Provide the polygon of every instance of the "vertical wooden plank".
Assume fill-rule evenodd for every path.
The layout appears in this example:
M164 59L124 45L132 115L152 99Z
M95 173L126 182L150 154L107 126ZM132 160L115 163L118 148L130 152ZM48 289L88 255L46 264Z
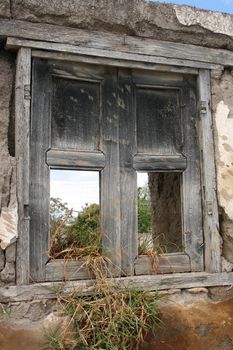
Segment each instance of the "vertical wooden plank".
M46 152L49 147L50 113L50 90L51 92L49 67L47 63L36 59L33 63L32 96L31 134L30 183L30 215L31 219L30 226L30 276L33 281L40 281L45 279L45 265L48 259L49 239L49 190L50 186L49 179L49 168L46 162Z
M120 145L120 177L121 199L121 247L122 273L125 275L134 275L134 262L137 255L137 213L136 209L137 203L137 174L133 167L133 158L136 151L136 121L135 100L130 70L124 69L120 69L118 75L118 98L120 133L119 139Z
M183 200L183 228L185 252L190 256L191 268L192 271L203 271L203 258L204 254L203 239L202 209L201 194L200 163L200 157L198 137L197 127L198 127L197 109L196 107L197 101L195 89L195 85L192 86L191 78L189 77L185 83L181 93L181 102L182 110L184 142L183 149L183 153L187 160L187 167L183 174L182 192Z
M113 271L114 275L121 275L121 261L120 234L121 230L120 225L120 179L119 156L119 119L117 101L117 70L113 68L106 68L106 75L102 85L102 108L101 135L100 148L106 156L106 163L105 167L101 173L101 228L102 232L103 254L110 258L114 267Z
M219 232L219 222L216 189L216 175L214 154L213 133L213 125L210 107L211 103L210 90L210 74L209 70L200 69L198 79L199 104L200 108L200 139L202 159L202 181L203 203L203 210L205 249L205 271L212 273L221 271L221 238Z
M29 154L30 148L29 144L30 120L30 98L31 76L31 49L25 48L19 48L17 56L16 76L15 89L15 101L16 145L17 178L17 191L18 213L18 232L17 251L16 274L16 280L17 284L27 284L29 281L29 215L28 211L29 199Z

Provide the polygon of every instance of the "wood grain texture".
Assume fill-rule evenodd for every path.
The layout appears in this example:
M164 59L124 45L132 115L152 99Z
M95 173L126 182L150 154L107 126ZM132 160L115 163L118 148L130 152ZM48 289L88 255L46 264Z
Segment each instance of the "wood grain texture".
M175 89L175 91L179 90L180 87L182 87L184 79L184 75L181 73L169 72L151 71L138 69L134 69L133 71L132 69L132 79L135 85L142 88L146 88L147 87L152 89L153 87L157 87L157 89L167 89L171 90Z
M46 154L46 161L48 165L52 168L65 169L69 169L90 170L90 169L97 170L102 170L105 166L105 155L101 152L91 152L71 151L50 149Z
M1 19L0 24L0 36L4 37L9 36L34 40L39 41L51 42L63 44L81 45L85 47L103 48L113 50L118 50L124 52L136 52L144 55L146 51L150 55L161 56L161 59L165 60L160 63L165 64L166 58L179 58L179 65L186 66L188 63L191 67L196 61L205 62L210 62L209 66L206 64L204 68L210 68L214 69L215 64L224 65L232 65L232 54L229 50L214 49L188 44L188 45L177 43L167 42L151 39L129 36L128 35L122 36L118 34L104 33L60 26L48 24L32 23L16 20L7 20Z
M122 260L121 266L123 275L130 275L134 274L134 261L137 255L137 214L136 210L137 202L137 176L136 172L133 168L133 156L136 151L136 119L134 97L134 88L131 77L131 70L121 69L118 72L118 97L119 117L120 143L119 141L120 157L120 167L121 209L121 250Z
M64 281L81 280L90 279L94 277L92 273L87 269L83 267L84 261L84 259L75 260L57 259L58 260L53 260L49 261L46 265L45 272L45 281Z
M172 254L158 254L154 261L153 261L151 257L145 255L141 255L136 259L135 264L135 275L147 275L164 274L180 272L187 272L191 271L190 259L188 255L181 253L174 253Z
M132 287L150 291L157 290L164 290L172 288L186 289L191 288L209 287L218 286L229 286L233 285L233 272L229 273L214 273L216 274L201 272L197 273L178 273L167 275L150 275L119 278L114 279L122 288L130 286ZM80 295L91 295L95 289L95 280L82 280L84 281L56 282L48 282L37 284L26 285L18 286L0 287L0 302L4 303L49 299L56 299L57 293L59 291L68 294L75 292Z
M200 162L200 158L197 126L198 122L196 87L194 82L190 79L188 79L181 92L181 105L183 105L182 112L183 137L184 139L183 152L182 152L187 159L187 167L182 176L182 195L183 217L183 235L185 251L190 257L192 271L202 271L204 266L203 261L204 252L203 241L202 211L201 194Z
M176 171L180 172L185 170L187 166L187 158L182 155L178 156L160 156L154 155L140 154L136 154L133 159L133 166L135 170L142 171L146 171L167 172L172 171L172 172Z
M51 260L46 264L45 271L45 281L67 281L80 280L95 279L95 277L91 270L85 267L85 256L76 260L63 259L59 259ZM106 275L110 275L113 276L115 272L114 266L110 265L111 266L104 266L103 267L103 273L105 268L107 268Z
M182 113L184 133L184 148L183 153L187 158L187 168L183 174L182 192L183 200L183 226L185 252L190 256L192 271L203 271L203 259L204 255L203 238L202 213L201 192L200 163L200 152L198 138L198 112L196 107L197 103L195 88L191 86L190 82L187 81L186 85L182 90L182 96L181 96L183 108L182 109Z
M137 152L139 153L159 155L174 155L180 152L182 143L181 130L181 123L179 101L179 90L171 89L161 89L154 86L149 87L137 86L136 91L136 103L137 125ZM154 85L157 84L155 80Z
M102 237L103 255L108 256L115 268L114 275L121 275L121 247L120 206L120 180L119 145L119 124L117 80L117 70L113 68L106 68L106 74L102 84L102 97L103 95L102 106L101 135L100 150L106 155L106 163L105 167L101 172L101 225Z
M20 48L17 55L15 90L15 109L16 151L17 173L17 190L18 212L18 231L17 252L16 279L18 284L25 284L29 282L29 214L28 210L29 202L29 177L30 147L30 103L31 105L30 97L31 75L31 50L28 48Z
M184 45L180 51L179 48L179 44L164 42L157 42L152 39L153 43L146 41L151 39L144 40L139 43L137 42L138 38L131 38L136 43L131 43L132 46L123 45L123 47L118 45L114 46L114 38L111 38L111 42L109 42L110 46L106 46L103 41L103 33L99 33L93 42L88 45L84 45L80 42L75 45L65 43L54 43L52 39L49 43L45 41L36 41L21 39L10 37L7 40L7 48L11 49L15 49L19 47L28 47L35 49L63 52L93 56L124 60L128 61L145 62L155 64L173 65L177 66L197 68L216 69L220 68L219 64L224 64L222 61L220 62L209 63L207 57L211 60L211 56L205 51L206 56L196 55L198 51L196 46L190 51L188 45ZM91 31L88 35L88 40L90 40ZM198 47L201 52L205 48ZM217 55L215 61L219 61ZM180 54L182 50L184 54ZM230 60L226 59L226 63ZM183 55L187 57L186 60ZM113 34L107 34L111 36ZM195 56L197 60L195 62Z
M51 84L49 66L44 62L38 60L33 62L32 99L31 134L31 139L30 148L31 153L30 170L30 215L31 219L30 226L30 276L33 281L43 281L45 276L45 265L48 259L49 241L49 191L50 187L49 172L49 167L46 163L46 152L50 146L49 134L50 126L50 98Z
M100 135L99 131L100 107L100 83L90 82L82 80L68 79L57 77L53 77L52 82L53 93L52 100L51 127L51 145L53 148L83 150L98 150L99 142Z
M36 49L38 50L32 50L32 57L51 59L57 59L55 60L65 61L85 63L94 64L124 68L142 69L150 71L175 72L175 73L186 74L198 75L199 70L196 68L187 67L154 63L152 63L129 60L114 59L102 57L97 57L85 55L73 54L61 52L52 52Z
M205 270L212 273L221 271L221 238L219 232L219 221L216 190L216 177L214 148L213 133L213 125L210 105L211 107L210 86L210 72L207 70L200 70L198 81L198 86L200 106L200 121L199 130L202 158L202 181L203 203L204 238L205 240Z

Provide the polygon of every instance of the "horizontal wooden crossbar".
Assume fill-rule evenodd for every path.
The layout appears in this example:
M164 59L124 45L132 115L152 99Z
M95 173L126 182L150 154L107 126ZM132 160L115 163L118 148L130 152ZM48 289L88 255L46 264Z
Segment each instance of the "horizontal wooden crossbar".
M141 255L136 259L135 264L135 274L137 275L162 274L180 272L188 272L191 270L190 259L188 255L183 253L172 253L170 254L159 254L154 257L154 261L152 266L152 258L146 255Z
M191 55L190 59L178 58L173 58L174 54L170 57L166 57L165 53L161 51L162 44L160 50L156 52L156 44L152 43L155 45L153 53L150 55L144 53L148 53L147 47L143 47L144 52L138 52L134 50L129 51L127 50L121 50L120 47L112 49L111 47L108 49L100 47L96 48L95 47L78 45L62 44L49 42L28 40L9 37L7 40L7 47L12 49L22 47L27 47L33 49L41 49L51 51L64 52L69 53L86 55L104 58L127 61L146 62L149 64L159 64L180 66L189 67L209 69L219 69L219 65L211 63L200 61L191 60ZM165 47L167 46L165 43Z
M138 154L134 156L133 162L133 166L135 170L142 171L153 171L162 172L177 171L177 172L186 170L187 164L187 159L183 155L173 156L157 156L141 154Z
M99 57L87 55L70 53L66 52L51 51L36 49L32 49L32 57L41 58L59 61L67 61L80 63L91 64L96 64L104 66L111 66L123 68L141 69L145 70L160 71L168 73L169 72L175 73L186 74L198 75L199 71L199 68L172 65L168 63L166 64L146 62L140 61L120 59L114 59L106 57Z
M200 46L163 41L147 38L100 32L59 26L50 24L30 23L24 21L0 19L0 37L8 37L7 44L7 48L30 47L34 49L71 53L120 60L139 62L145 62L148 64L153 64L170 65L186 67L212 69L218 69L225 65L229 66L233 66L233 53L227 50L207 48Z
M72 151L58 150L52 149L47 152L47 158L46 156L47 164L52 168L67 169L71 169L90 170L88 169L97 170L102 170L105 165L105 155L101 152L86 152Z
M183 253L174 253L172 254L161 254L157 256L157 269L153 271L152 261L151 257L144 255L138 257L135 262L135 275L158 274L165 274L179 272L187 272L191 269L189 256ZM90 271L86 268L84 268L84 264L85 260L82 258L77 260L57 259L49 261L46 266L45 271L45 281L84 280L94 278Z
M224 286L233 286L233 272L227 273L215 273L195 272L193 273L178 273L166 275L152 275L128 277L115 279L115 281L119 283L119 286L125 287L132 286L136 288L152 291L155 290L164 290L172 288L186 289L203 287ZM63 293L66 294L75 292L80 295L90 295L95 289L95 280L83 280L81 281L59 282L47 282L43 283L17 286L0 287L0 302L4 303L9 302L27 301L49 299L55 299L58 290L62 290Z

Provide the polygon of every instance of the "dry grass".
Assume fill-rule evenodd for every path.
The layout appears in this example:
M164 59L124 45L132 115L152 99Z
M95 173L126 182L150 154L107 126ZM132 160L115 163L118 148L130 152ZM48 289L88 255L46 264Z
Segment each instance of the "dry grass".
M160 319L158 309L158 304L161 298L157 292L149 292L132 288L123 288L118 285L114 278L110 278L114 267L109 259L101 254L101 234L97 231L93 231L91 235L86 231L81 235L76 233L74 236L76 241L65 242L67 237L73 237L66 228L67 222L70 215L69 211L59 224L52 236L50 254L50 259L64 259L66 260L84 258L83 267L89 270L95 278L96 287L95 292L87 296L81 296L75 291L71 294L67 296L60 291L57 292L57 301L62 308L62 314L70 319L66 326L50 330L47 334L47 344L43 350L135 350L139 349L147 333L156 331L160 323ZM153 269L156 274L159 270L158 252L149 248L150 242L144 242L142 246L139 246L139 254L146 254L150 256Z
M109 268L111 264L110 260L96 253L85 258L85 266L92 271L96 279L96 292L88 296L79 296L75 291L69 296L58 294L58 301L63 309L63 314L69 317L70 321L66 328L47 335L47 346L43 349L50 350L135 350L139 349L147 333L156 331L160 321L158 309L158 303L160 298L157 292L153 293L133 288L120 288L114 280L107 278L110 272ZM73 330L72 336L66 334L72 324Z

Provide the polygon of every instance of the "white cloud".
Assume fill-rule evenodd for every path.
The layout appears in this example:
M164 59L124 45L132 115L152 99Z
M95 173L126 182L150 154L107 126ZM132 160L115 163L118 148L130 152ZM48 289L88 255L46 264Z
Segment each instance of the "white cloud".
M68 171L60 170L51 170L50 193L50 197L57 197L68 204L68 207L72 208L77 211L81 210L82 207L87 203L99 203L99 178L98 173L94 172Z
M138 172L137 175L137 186L140 187L147 185L148 185L148 173L142 173Z

